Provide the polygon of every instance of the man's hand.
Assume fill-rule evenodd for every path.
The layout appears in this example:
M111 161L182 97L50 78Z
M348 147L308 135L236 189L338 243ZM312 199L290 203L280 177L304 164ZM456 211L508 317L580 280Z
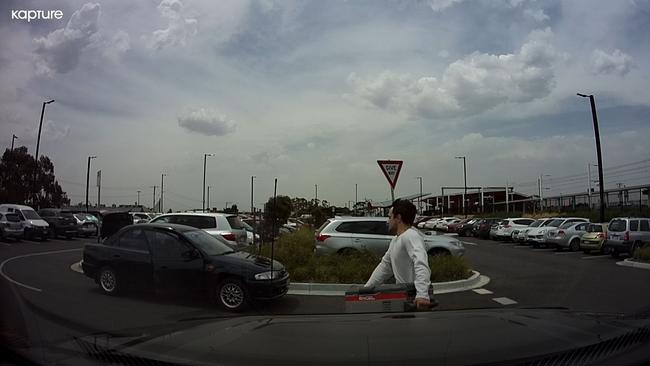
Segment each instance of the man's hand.
M431 302L427 299L421 298L417 298L414 300L414 304L416 305L417 310L429 310L432 306Z

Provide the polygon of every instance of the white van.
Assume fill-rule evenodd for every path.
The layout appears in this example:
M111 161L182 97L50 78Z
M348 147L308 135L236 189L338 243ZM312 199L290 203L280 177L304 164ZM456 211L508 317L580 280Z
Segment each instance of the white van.
M49 224L38 215L35 210L28 206L12 204L0 204L0 212L4 212L17 213L24 228L24 238L31 239L38 237L42 240L47 239L49 234Z

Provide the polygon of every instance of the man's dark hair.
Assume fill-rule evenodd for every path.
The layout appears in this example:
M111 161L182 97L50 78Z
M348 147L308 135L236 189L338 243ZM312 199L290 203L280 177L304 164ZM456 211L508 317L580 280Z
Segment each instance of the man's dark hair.
M400 199L393 201L392 207L393 213L393 217L400 215L402 222L407 225L411 226L414 222L417 210L415 206L411 201Z

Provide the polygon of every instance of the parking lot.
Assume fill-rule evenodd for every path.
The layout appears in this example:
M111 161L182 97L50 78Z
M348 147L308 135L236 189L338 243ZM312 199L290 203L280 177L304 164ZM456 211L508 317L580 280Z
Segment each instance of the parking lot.
M80 260L83 246L87 239L67 240L29 241L15 242L5 241L0 243L0 259L2 263L2 279L0 288L3 298L16 300L7 302L5 311L14 316L4 317L13 323L3 325L3 329L15 335L18 342L28 333L44 342L57 342L70 336L174 323L191 320L247 315L274 314L335 314L344 312L343 298L328 296L301 296L289 294L276 301L256 304L240 315L224 311L203 298L190 298L148 293L129 293L118 296L105 296L92 280L70 269L71 265ZM470 238L462 238L466 246L466 257L472 268L490 277L491 281L484 288L456 293L437 295L440 305L435 311L449 311L472 308L523 307L560 307L576 310L600 312L633 313L650 304L650 294L645 290L650 279L650 271L616 265L617 260L605 255L587 255L581 252L558 252L554 249L536 249L522 245Z

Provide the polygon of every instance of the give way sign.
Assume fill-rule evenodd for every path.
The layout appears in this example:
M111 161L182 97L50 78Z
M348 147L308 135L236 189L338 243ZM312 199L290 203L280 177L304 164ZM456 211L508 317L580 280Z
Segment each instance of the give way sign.
M388 181L392 189L394 189L396 184L402 167L403 161L397 160L378 160L377 162Z

